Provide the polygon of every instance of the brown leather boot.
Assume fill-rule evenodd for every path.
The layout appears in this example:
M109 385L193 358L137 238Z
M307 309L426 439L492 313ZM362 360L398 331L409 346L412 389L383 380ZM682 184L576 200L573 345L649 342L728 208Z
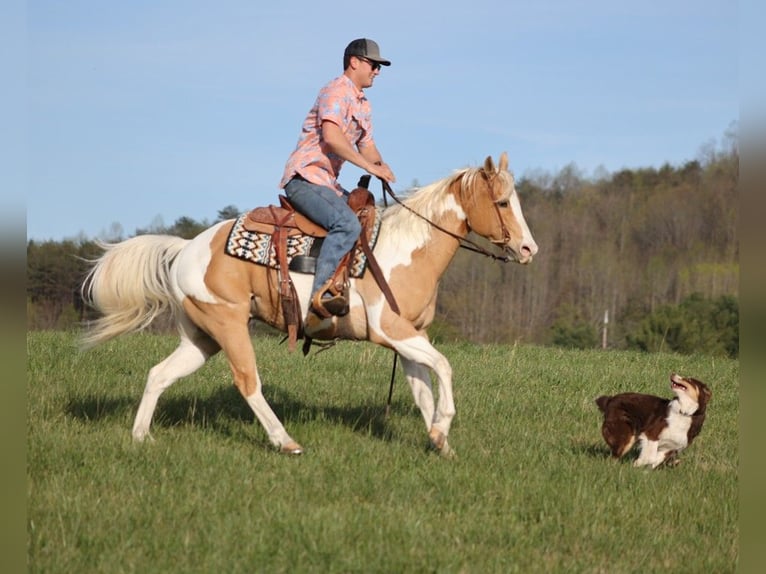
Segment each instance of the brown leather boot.
M312 299L311 308L317 315L323 318L327 318L331 316L343 316L349 313L349 308L348 299L345 293L333 293L330 291L323 291L319 290Z

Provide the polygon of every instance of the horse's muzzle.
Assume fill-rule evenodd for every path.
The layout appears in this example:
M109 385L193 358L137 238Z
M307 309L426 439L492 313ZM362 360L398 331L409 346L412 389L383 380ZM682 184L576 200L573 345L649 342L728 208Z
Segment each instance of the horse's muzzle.
M536 244L529 245L523 244L517 250L508 245L505 246L505 252L510 255L511 259L520 264L525 265L531 263L538 249Z

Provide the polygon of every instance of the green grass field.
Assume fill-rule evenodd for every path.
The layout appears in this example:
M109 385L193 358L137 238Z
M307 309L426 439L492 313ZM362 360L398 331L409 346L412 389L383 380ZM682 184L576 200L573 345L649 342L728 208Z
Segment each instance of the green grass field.
M160 400L153 425L154 442L134 444L129 433L149 368L175 348L175 336L131 335L82 354L72 333L29 333L27 339L28 367L27 506L29 572L249 573L254 572L701 572L735 572L738 558L738 440L739 362L711 357L456 344L438 346L452 362L457 413L449 439L460 458L447 461L426 450L426 430L401 372L397 376L391 417L383 416L393 354L368 344L347 342L305 358L268 337L254 341L266 396L291 433L306 449L304 457L277 455L232 383L225 360L219 355L192 376L171 387ZM668 377L671 370L705 380L714 391L704 429L675 468L635 469L631 460L612 461L600 435L600 414L592 400L600 394L633 391L670 396Z

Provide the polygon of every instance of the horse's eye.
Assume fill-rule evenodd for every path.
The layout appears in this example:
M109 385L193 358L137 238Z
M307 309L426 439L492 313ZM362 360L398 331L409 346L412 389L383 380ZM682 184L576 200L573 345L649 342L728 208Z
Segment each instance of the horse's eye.
M501 200L496 203L498 207L502 208L506 208L509 207L509 201L507 200Z

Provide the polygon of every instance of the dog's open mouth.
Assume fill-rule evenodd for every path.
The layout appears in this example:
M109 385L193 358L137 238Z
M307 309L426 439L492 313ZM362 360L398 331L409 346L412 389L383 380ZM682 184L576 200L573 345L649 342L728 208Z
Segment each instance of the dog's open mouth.
M684 391L688 391L688 388L684 381L682 377L674 373L670 376L671 385L671 389L675 390L676 389Z

